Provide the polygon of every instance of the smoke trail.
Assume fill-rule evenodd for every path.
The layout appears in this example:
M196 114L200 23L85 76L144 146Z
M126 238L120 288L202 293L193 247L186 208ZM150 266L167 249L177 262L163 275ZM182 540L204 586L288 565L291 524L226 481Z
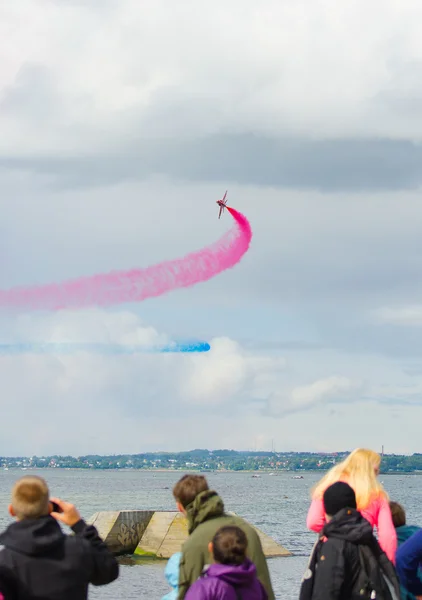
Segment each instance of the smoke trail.
M208 342L200 341L195 342L174 342L165 346L149 347L141 345L126 345L103 343L72 343L74 342L42 343L33 342L25 343L18 343L0 344L0 355L46 354L62 355L65 354L73 354L84 352L108 356L123 355L132 355L142 353L189 353L208 352L210 349Z
M159 296L173 290L191 286L208 280L225 270L234 267L248 250L252 236L251 227L246 217L234 209L226 207L235 220L235 227L224 235L220 240L210 246L179 259L167 261L147 268L101 274L56 284L0 290L0 307L39 310L56 310L68 308L75 309L96 306L104 307L129 302L140 302L146 299Z

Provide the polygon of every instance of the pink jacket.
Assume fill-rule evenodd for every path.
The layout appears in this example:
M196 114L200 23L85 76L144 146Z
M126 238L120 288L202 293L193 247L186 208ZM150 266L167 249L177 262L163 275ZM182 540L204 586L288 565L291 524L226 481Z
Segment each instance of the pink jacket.
M363 517L368 520L371 525L377 528L379 542L381 547L387 555L390 560L395 564L395 557L397 546L397 535L392 520L391 513L388 501L384 498L380 497L375 500L365 509L360 511ZM326 522L323 500L319 498L312 500L307 517L307 528L318 533L322 530Z

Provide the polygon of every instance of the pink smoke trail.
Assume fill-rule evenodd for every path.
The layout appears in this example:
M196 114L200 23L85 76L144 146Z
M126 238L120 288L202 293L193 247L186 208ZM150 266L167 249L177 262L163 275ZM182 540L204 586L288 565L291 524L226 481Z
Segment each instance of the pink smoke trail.
M105 307L130 302L138 302L162 295L173 290L191 286L208 280L222 272L235 266L248 250L252 236L251 226L246 217L234 209L226 207L235 220L235 226L219 240L210 246L179 259L167 261L147 268L113 272L80 278L62 283L0 290L0 307L29 309L34 310L56 310L68 308L76 309L97 306Z

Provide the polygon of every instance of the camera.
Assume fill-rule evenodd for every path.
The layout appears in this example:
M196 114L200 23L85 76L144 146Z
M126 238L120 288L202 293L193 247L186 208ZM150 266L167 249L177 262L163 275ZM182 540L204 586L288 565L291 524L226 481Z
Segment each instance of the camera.
M56 512L59 513L63 512L61 508L60 508L58 504L50 500L51 504L52 504L53 510L52 512Z

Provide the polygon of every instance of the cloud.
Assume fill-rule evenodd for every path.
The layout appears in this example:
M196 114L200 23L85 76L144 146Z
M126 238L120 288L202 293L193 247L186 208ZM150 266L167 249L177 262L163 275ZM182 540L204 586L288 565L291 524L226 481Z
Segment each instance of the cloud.
M182 386L182 394L190 403L197 404L206 403L219 406L224 403L235 403L239 406L242 402L265 401L272 390L282 379L284 369L286 365L284 358L278 356L270 357L260 354L248 352L234 341L226 338L220 338L213 341L212 350L209 360L203 361L199 356L192 359L196 368L192 375Z
M293 388L287 396L275 394L272 395L269 401L269 408L270 414L279 416L293 413L306 411L327 403L341 403L359 399L359 395L363 388L362 383L340 376L332 376L318 380L310 384Z
M384 405L408 406L417 405L422 406L422 383L419 381L416 383L410 380L405 384L387 385L379 383L380 384L374 384L368 391L368 397ZM414 371L410 375L421 375L421 371L418 372Z
M222 336L211 339L211 351L202 355L160 355L106 356L88 352L60 355L42 355L0 356L0 374L3 388L0 454L4 455L61 453L66 454L138 452L149 450L178 450L196 447L271 448L273 440L279 449L338 449L348 445L368 444L369 430L379 423L381 405L383 422L392 427L391 415L397 413L402 418L417 418L421 405L422 379L418 371L409 376L395 364L371 357L355 357L321 349L297 347L280 351L273 347L247 347L234 339ZM170 338L128 310L113 311L91 310L39 315L10 315L1 321L2 341L87 341L154 344ZM358 410L364 415L369 424L349 435L340 434L340 422L349 421ZM395 449L412 448L406 434L395 431ZM300 430L297 419L300 414Z
M78 344L85 341L103 344L121 344L146 346L145 348L169 344L170 340L168 336L158 333L154 328L144 325L136 315L128 311L108 313L96 309L80 311L65 311L37 316L29 314L18 315L5 326L13 331L9 334L10 342L58 343L62 342Z
M357 191L418 189L422 183L420 171L422 129L420 129L422 44L416 24L422 16L422 6L407 10L396 0L386 9L382 0L373 0L370 8L361 0L351 7L334 2L281 2L269 0L258 11L253 0L225 3L219 0L199 12L192 0L186 0L171 7L163 0L140 3L135 0L92 2L60 2L23 0L0 8L0 52L5 58L0 76L0 168L46 174L59 189L93 187L162 175L181 180L235 183L331 191ZM361 11L365 12L366 28L362 30ZM7 40L13 30L13 52Z
M101 154L111 148L122 148L135 139L191 139L223 134L253 133L261 136L315 139L368 138L421 139L422 130L418 130L421 89L422 44L417 24L422 16L422 8L413 6L411 11L395 0L387 9L381 0L374 0L369 7L361 0L351 6L334 2L281 2L269 0L258 10L253 0L234 1L229 7L221 0L201 9L191 0L170 6L162 0L140 3L134 0L82 3L62 3L43 0L36 5L27 0L1 7L0 32L5 57L1 78L0 124L2 131L0 150L3 156ZM13 51L5 51L11 30L14 37ZM362 28L362 10L365 14L366 28Z
M386 138L315 140L304 137L273 137L240 133L236 134L215 134L197 139L141 139L116 153L113 149L95 156L55 157L0 157L0 166L21 171L30 171L45 174L52 178L51 186L61 189L72 189L119 183L128 179L146 180L151 174L163 174L178 180L240 183L244 184L322 190L332 193L341 190L357 192L408 189L418 189L422 182L419 166L422 159L422 147L410 140L393 140Z
M410 326L411 327L415 326L418 327L422 325L422 305L410 305L396 308L386 307L380 308L374 311L374 316L378 321L394 325Z
M214 414L216 405L229 414L235 415L241 406L267 397L274 385L282 379L284 363L282 358L251 354L234 341L226 338L211 339L211 349L206 358L199 355L163 355L103 356L88 352L78 352L74 354L35 356L29 353L21 356L0 356L0 370L3 384L14 401L6 404L3 425L4 452L8 447L33 447L36 452L51 450L69 443L74 452L85 445L93 447L93 451L105 450L106 442L99 447L88 439L82 441L77 438L63 442L61 420L57 418L59 413L65 416L66 430L71 431L77 427L82 413L85 419L94 423L112 419L106 428L118 427L130 417L142 427L142 421L159 417L173 418L188 413L204 418L206 414ZM72 313L65 311L50 315L23 315L9 321L7 329L3 328L2 342L91 342L156 345L167 342L168 338L140 321L136 315L127 311L112 312L93 310ZM16 427L20 430L19 442L12 442L7 432ZM125 441L124 431L116 435L119 445ZM40 429L45 432L40 440ZM22 422L22 413L27 417Z

